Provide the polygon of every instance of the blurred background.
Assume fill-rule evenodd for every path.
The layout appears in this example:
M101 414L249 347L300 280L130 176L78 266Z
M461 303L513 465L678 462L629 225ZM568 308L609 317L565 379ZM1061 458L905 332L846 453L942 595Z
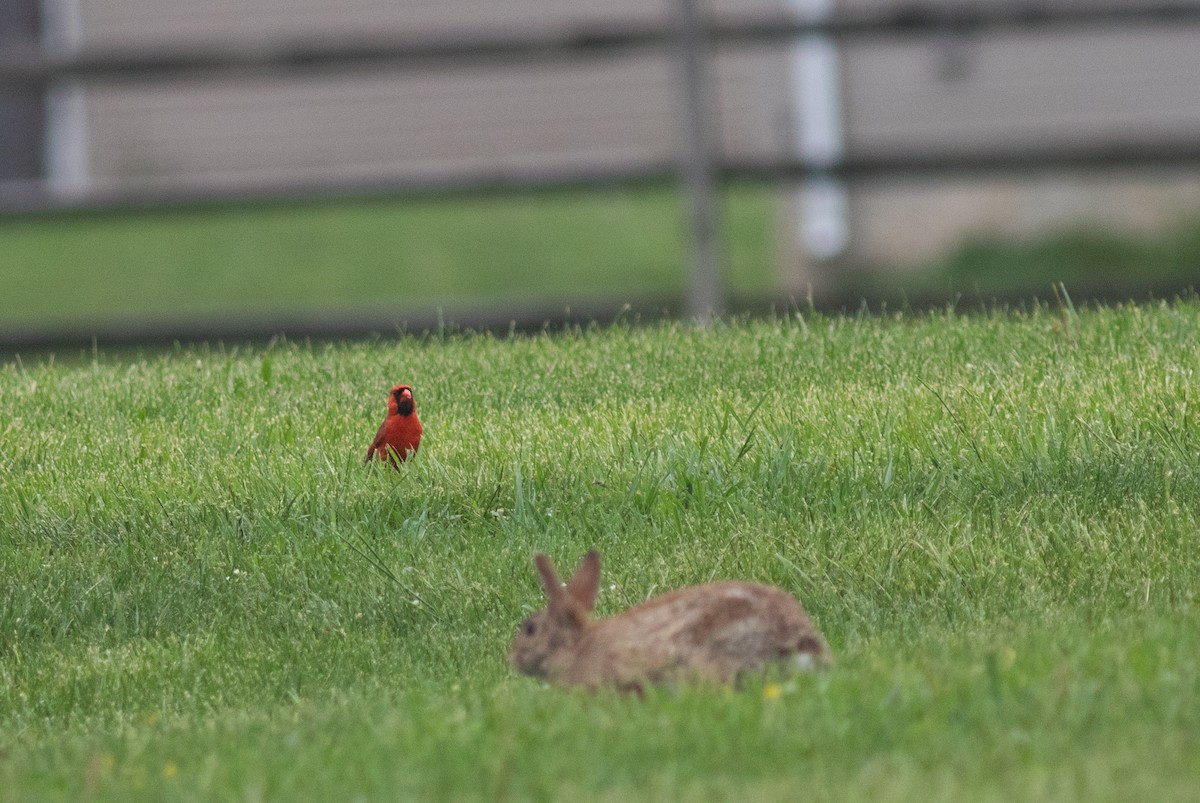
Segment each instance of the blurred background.
M365 334L440 325L491 326L611 318L624 310L691 315L786 306L974 302L1048 296L1057 281L1076 297L1139 298L1182 291L1200 277L1200 1L1000 0L914 3L906 0L282 0L0 0L0 347L95 338L113 340Z

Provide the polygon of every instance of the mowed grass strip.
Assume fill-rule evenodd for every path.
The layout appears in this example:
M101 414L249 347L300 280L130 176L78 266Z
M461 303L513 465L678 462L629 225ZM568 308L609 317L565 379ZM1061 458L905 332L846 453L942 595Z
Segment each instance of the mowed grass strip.
M182 348L164 353L7 362L0 379L0 799L564 799L1193 799L1200 774L1200 618L1196 611L1200 485L1195 365L1200 364L1200 305L1189 301L1151 307L878 318L794 316L698 329L672 324L579 329L540 337L426 336L357 344ZM599 610L604 616L672 587L730 577L777 583L798 596L829 639L838 663L827 675L752 679L740 690L688 688L635 697L562 691L511 674L504 653L519 621L543 602L529 559L539 549L566 567L593 545L605 556ZM399 472L360 463L395 382L411 382L426 431L420 453Z
M332 203L293 207L242 207L199 211L0 220L0 328L78 328L112 323L217 320L223 317L357 315L375 319L471 305L563 305L597 299L613 303L682 295L684 284L684 216L678 193L670 187L634 191L564 192L538 196L362 203ZM777 205L770 190L737 186L723 195L728 287L738 295L762 298L771 295L777 283L775 260Z

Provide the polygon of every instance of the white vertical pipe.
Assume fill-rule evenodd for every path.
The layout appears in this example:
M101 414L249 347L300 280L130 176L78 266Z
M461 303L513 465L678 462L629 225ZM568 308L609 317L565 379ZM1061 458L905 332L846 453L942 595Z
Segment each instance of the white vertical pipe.
M44 148L44 165L47 184L51 191L67 196L76 195L86 191L90 183L90 167L85 87L77 80L66 79L53 82L47 89L45 97L46 125ZM79 50L83 41L83 24L79 0L42 0L43 46L48 52L72 54Z
M843 111L841 100L840 56L836 45L830 36L814 34L798 38L791 46L789 54L793 93L792 106L795 151L799 158L817 167L833 167L844 155ZM816 259L829 259L842 253L848 244L849 232L848 194L844 182L831 178L817 178L805 182L800 189L800 216L799 227L802 242L808 254ZM791 9L801 21L815 22L827 19L834 10L835 0L787 0Z

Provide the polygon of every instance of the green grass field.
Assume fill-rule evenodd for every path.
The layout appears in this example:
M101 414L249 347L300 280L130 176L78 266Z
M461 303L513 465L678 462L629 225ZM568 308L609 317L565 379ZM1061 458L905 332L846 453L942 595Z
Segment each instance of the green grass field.
M1049 277L1079 292L1098 293L1116 298L1147 297L1148 289L1160 295L1164 288L1196 287L1200 282L1200 224L1193 215L1157 232L1136 234L1091 225L1046 232L1021 241L997 236L971 235L945 256L915 271L881 270L871 273L852 273L846 277L847 284L868 297L895 297L902 292L920 297L951 297L959 293L972 297L1047 295Z
M588 306L617 311L625 302L681 300L685 284L685 222L678 192L667 186L649 189L565 192L546 195L217 208L201 211L0 219L0 330L85 332L129 325L185 326L200 322L359 318L365 321L427 319L438 310L469 317L478 310L558 310ZM1200 281L1200 224L1185 216L1177 226L1145 236L1090 228L1048 232L1022 242L975 237L929 265L912 267L841 264L824 300L854 308L860 298L901 307L907 298L923 303L964 296L971 302L1000 297L1047 297L1052 280L1082 292L1123 299L1193 287ZM788 286L779 258L781 213L773 189L733 184L722 197L725 286L737 304L760 310L780 301L781 287Z
M684 285L684 220L677 192L665 188L636 191L561 193L543 196L221 209L201 212L0 220L0 327L77 328L120 321L190 320L227 315L399 314L483 302L504 307L515 302L576 303L593 297L620 302L641 296L680 295ZM738 295L766 297L775 285L775 208L770 191L745 187L727 193L724 206L729 288Z
M1200 303L1188 301L1151 307L878 318L798 316L696 329L680 325L591 329L512 339L466 334L336 345L177 349L168 353L74 355L3 364L0 384L0 801L213 799L226 800L1196 800L1200 783L1200 489L1196 367L1200 362ZM542 549L567 566L593 545L604 553L603 615L675 586L732 577L777 583L798 596L827 636L838 662L826 675L751 680L739 691L689 687L636 697L563 691L511 673L505 649L520 620L542 602L529 557ZM360 463L393 382L412 382L427 433L419 455L399 472Z

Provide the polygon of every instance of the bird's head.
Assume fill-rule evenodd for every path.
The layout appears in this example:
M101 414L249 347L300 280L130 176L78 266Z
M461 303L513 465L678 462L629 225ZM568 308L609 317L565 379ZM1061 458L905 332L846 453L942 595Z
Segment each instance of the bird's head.
M410 385L398 385L392 388L389 397L389 413L393 415L408 416L413 414L415 410L415 402Z

